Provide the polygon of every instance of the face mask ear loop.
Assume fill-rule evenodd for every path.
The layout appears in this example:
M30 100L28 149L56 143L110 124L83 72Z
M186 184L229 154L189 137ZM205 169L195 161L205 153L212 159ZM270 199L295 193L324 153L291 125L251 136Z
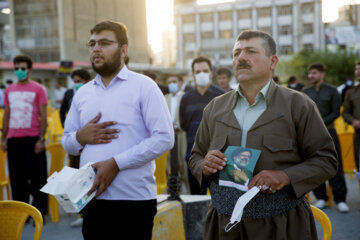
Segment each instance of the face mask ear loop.
M239 223L237 220L234 224L231 224L231 222L228 223L225 228L225 232L229 232L233 227ZM228 229L229 225L231 225L230 228L229 227Z

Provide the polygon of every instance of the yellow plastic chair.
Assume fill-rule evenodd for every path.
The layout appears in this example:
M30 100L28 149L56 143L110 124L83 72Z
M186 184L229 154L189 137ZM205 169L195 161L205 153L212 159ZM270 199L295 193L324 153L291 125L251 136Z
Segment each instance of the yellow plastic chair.
M154 175L156 179L157 189L157 194L163 194L164 190L166 190L167 186L166 169L166 161L168 153L169 152L166 152L155 160L155 163L156 167Z
M344 133L339 133L338 136L341 148L342 155L343 169L344 173L346 173L350 174L350 179L352 179L353 174L356 169L354 157L353 135L355 133L349 132L342 132Z
M39 210L32 206L28 204L23 202L15 201L7 200L9 201L0 201L0 238L2 239L21 240L22 232L25 222L30 215L34 219L35 225L34 240L40 240L42 230L43 226L43 219L41 214Z
M49 176L53 174L55 171L59 172L64 166L64 161L66 153L61 144L59 143L54 143L56 144L51 144L46 146L46 150L50 153L51 158L51 162L50 167ZM58 222L59 220L59 212L57 200L53 196L49 195L49 208L52 222Z
M328 217L323 211L312 205L311 206L312 212L314 216L314 217L320 224L322 226L323 234L322 240L331 240L332 231L332 227L330 219Z
M9 189L10 182L9 177L6 177L5 171L6 161L6 157L7 153L2 151L0 148L0 200L3 200L3 187L6 187L7 195L7 199L10 200L10 187Z

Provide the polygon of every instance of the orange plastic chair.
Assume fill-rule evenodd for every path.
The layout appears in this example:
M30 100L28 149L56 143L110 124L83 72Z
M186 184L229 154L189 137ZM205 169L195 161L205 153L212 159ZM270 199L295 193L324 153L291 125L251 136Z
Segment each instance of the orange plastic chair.
M0 148L0 200L3 200L3 187L6 187L7 195L7 199L10 200L10 187L9 189L10 182L9 177L6 177L5 171L6 161L6 157L7 153L2 151Z
M23 202L7 200L8 201L0 201L0 235L1 239L21 240L22 232L25 222L30 215L34 219L35 225L34 240L40 240L42 230L43 226L43 219L41 213L34 207L28 204Z
M323 234L322 240L331 240L332 231L332 227L331 222L327 215L321 210L312 205L311 206L312 212L314 216L314 217L320 224L322 226Z
M155 160L155 163L156 167L154 175L156 179L157 189L157 194L163 194L167 187L166 168L166 161L168 153L169 152L166 152Z
M51 158L51 162L50 167L49 176L53 174L55 171L59 172L64 166L64 161L66 153L61 144L59 143L54 143L56 144L51 144L46 146L46 150L50 153ZM53 222L58 222L59 220L59 212L58 205L57 201L54 196L49 195L49 208L52 221Z

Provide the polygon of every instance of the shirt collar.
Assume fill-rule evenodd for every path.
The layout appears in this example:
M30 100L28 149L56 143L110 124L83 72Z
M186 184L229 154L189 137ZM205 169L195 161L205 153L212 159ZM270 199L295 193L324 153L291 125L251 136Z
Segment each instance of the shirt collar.
M114 78L113 80L128 80L129 71L126 66L125 64L120 71ZM103 85L102 81L101 80L101 76L98 74L97 74L94 79L94 84Z
M257 95L256 97L257 99L259 95L263 97L263 99L266 99L268 92L271 81L271 79L270 79L267 84L263 87ZM238 96L242 96L240 97L245 98L241 92L240 89L240 84L237 90L238 94Z

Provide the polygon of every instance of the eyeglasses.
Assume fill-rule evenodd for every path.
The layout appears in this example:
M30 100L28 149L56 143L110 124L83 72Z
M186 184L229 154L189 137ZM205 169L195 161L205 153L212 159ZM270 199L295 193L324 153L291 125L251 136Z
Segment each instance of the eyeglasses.
M116 41L111 40L104 39L97 41L93 40L89 41L86 45L90 50L93 50L96 45L96 42L100 48L103 49L113 44L114 43L119 43Z
M16 71L20 69L23 71L27 70L27 68L21 67L22 68L16 67L14 68Z

